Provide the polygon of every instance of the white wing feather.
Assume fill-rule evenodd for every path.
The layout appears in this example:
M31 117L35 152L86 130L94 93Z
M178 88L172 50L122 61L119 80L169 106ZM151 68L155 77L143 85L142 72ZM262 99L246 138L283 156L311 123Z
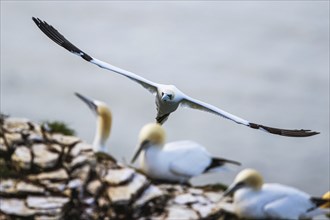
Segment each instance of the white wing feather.
M310 196L304 192L291 187L286 186L279 184L264 184L263 191L271 197L275 199L264 206L264 211L268 217L275 218L288 218L297 219L306 213L310 209L314 207L314 206L310 200Z
M74 45L68 40L52 26L38 18L32 18L32 19L44 34L45 34L52 40L56 43L70 52L78 56L79 56L85 60L96 65L100 67L117 73L121 75L125 76L134 81L138 83L148 90L153 94L156 95L157 91L158 84L150 81L133 73L114 66L105 62L92 57Z
M183 106L181 107L187 107L204 111L221 116L225 118L233 121L239 124L243 124L244 125L249 126L249 122L246 120L229 113L214 106L209 104L190 97L186 95L183 96L185 96L182 100L180 104Z
M211 157L207 152L204 147L201 146L194 142L188 141L183 141L179 142L174 142L173 145L170 143L165 145L164 148L165 151L175 150L177 155L173 160L170 165L170 169L173 173L185 176L195 176L203 173L206 168L211 162Z
M157 91L158 84L148 80L133 73L117 67L103 61L96 59L92 57L93 58L90 62L100 67L117 73L121 75L125 76L141 85L149 91L154 95L156 95Z

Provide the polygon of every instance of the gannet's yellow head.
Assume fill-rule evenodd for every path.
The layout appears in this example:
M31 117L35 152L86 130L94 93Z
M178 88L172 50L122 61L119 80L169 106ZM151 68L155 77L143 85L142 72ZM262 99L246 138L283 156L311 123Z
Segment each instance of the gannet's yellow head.
M247 186L255 189L259 189L262 187L263 183L263 179L260 173L257 171L253 169L244 169L237 175L234 181L235 183L239 183L242 182Z
M138 149L135 154L131 162L133 163L136 159L143 149L151 145L156 146L162 147L164 145L165 141L165 131L161 126L160 124L156 123L152 123L145 125L141 130L139 136L139 144Z
M150 123L146 125L140 130L139 138L139 142L141 143L147 141L151 142L152 144L159 145L163 145L165 141L165 131L161 126L160 124L156 123Z
M228 188L224 193L224 196L228 195L235 192L237 190L244 187L248 187L253 189L256 190L260 190L263 184L263 179L260 173L257 171L253 169L244 169L237 175L233 183Z

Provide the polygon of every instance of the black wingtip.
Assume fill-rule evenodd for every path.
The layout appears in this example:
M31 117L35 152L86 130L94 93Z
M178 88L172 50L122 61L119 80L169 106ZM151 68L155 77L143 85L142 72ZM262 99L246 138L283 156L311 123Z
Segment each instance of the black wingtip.
M302 129L298 130L298 129L293 130L276 128L264 126L265 125L261 125L254 123L249 123L249 127L253 128L254 129L258 129L263 130L270 133L282 136L293 137L308 137L320 134L320 132L313 131L309 130Z
M52 26L38 18L32 17L32 19L42 32L46 35L52 40L59 45L71 52L81 57L87 61L91 61L93 58L78 48L69 41Z
M34 17L32 17L32 19L37 26L39 27L42 22L43 24L43 21L41 19ZM46 22L44 22L44 23L45 23Z

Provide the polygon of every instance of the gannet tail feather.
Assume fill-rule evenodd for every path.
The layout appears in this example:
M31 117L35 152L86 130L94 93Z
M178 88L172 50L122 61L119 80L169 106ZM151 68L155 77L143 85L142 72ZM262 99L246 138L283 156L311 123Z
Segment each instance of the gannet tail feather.
M214 106L209 104L190 97L186 95L185 95L180 104L184 107L187 107L204 111L220 116L233 121L239 124L242 124L249 127L254 129L258 129L270 133L283 136L294 137L306 137L315 135L320 133L314 131L301 129L299 130L294 130L275 128L253 123L227 112Z
M105 69L115 72L119 74L127 77L143 86L145 88L153 94L155 95L157 91L157 88L158 84L143 78L133 73L114 66L102 61L92 57L74 45L69 41L52 26L50 25L46 22L41 20L42 19L32 17L33 20L40 30L52 40L59 45L72 53L81 57L85 60L98 66Z
M316 206L317 207L323 206L329 203L330 203L330 199L325 198L311 197L311 199L310 199Z
M212 160L209 166L205 168L204 172L207 172L214 169L224 165L227 163L235 164L236 165L240 166L241 164L242 163L232 160L230 160L222 158L212 158Z

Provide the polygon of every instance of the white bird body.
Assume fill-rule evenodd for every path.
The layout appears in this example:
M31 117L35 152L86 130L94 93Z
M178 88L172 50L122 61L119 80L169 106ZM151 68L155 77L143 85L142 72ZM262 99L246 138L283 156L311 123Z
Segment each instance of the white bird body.
M114 72L124 76L136 82L145 88L154 95L156 100L157 114L156 119L158 123L162 124L167 120L168 116L180 106L187 107L204 111L217 115L254 129L259 129L274 134L295 137L305 137L317 134L319 133L308 130L290 130L270 127L259 124L253 123L229 113L221 109L209 104L190 97L182 92L173 85L166 85L153 82L131 72L117 67L88 55L70 42L53 27L45 22L37 18L32 18L33 20L40 29L44 33L57 44L63 47L72 53L82 58L87 61L100 67Z
M188 182L191 177L197 176L207 172L216 171L226 163L233 163L239 166L239 162L218 158L214 158L204 147L197 143L192 141L182 141L172 142L165 144L163 142L163 137L158 138L150 137L156 134L152 132L162 133L161 136L163 136L164 130L157 124L149 124L142 128L140 136L144 136L140 141L139 149L133 159L133 162L141 150L140 163L140 167L147 175L153 179L162 180L173 182ZM145 133L149 131L149 135Z
M329 210L319 209L316 200L323 200L314 198L302 191L292 187L275 183L263 183L261 176L256 176L256 171L247 169L240 172L237 176L233 184L230 186L225 194L232 192L234 193L233 202L235 212L240 218L257 219L292 219L311 218L314 216L327 213Z
M151 146L147 148L141 158L141 168L146 171L147 175L155 179L164 179L172 181L183 182L187 182L191 177L199 175L205 172L206 167L208 167L211 163L212 158L210 154L206 151L204 147L194 142L190 141L179 141L165 144L163 148L156 146Z
M307 214L307 210L313 209L315 206L310 199L311 197L306 193L291 187L279 184L264 184L261 189L257 191L252 189L241 189L236 192L234 196L234 203L236 212L239 216L247 218L257 218L290 219L298 219L303 217Z

